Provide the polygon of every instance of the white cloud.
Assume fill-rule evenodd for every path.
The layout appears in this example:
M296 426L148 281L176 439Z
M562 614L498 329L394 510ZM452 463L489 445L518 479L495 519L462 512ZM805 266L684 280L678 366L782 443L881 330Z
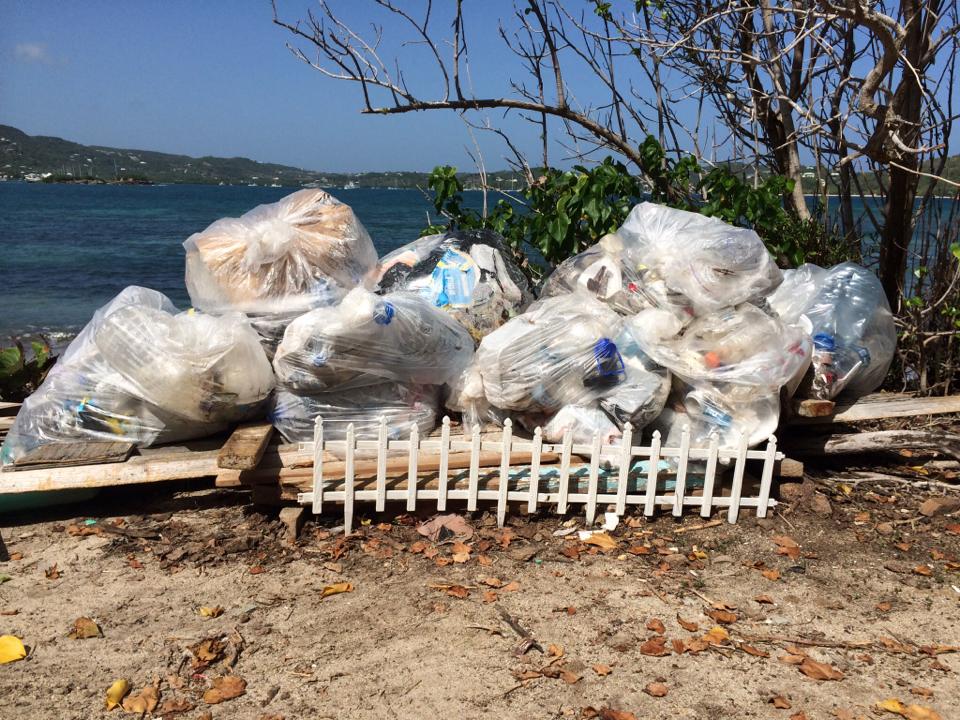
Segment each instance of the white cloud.
M45 44L37 43L18 43L14 49L14 54L17 59L27 62L51 63L52 59L48 52Z

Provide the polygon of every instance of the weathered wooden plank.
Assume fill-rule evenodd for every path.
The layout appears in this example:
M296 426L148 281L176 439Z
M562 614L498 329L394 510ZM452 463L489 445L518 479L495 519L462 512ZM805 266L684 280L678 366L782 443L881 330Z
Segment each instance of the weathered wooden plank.
M876 419L919 416L960 412L960 394L940 397L915 397L906 394L876 393L855 400L837 399L832 414L819 417L793 417L788 423L792 425L801 425L848 422Z
M210 450L201 452L173 453L169 455L135 456L122 463L87 465L46 469L32 469L0 474L0 494L114 486L216 476L219 472L217 465L218 450Z
M782 444L789 447L790 453L805 456L860 454L909 450L915 452L938 452L960 460L960 435L938 432L911 430L892 430L868 432L812 435L804 433L793 433L784 435L781 439Z
M238 426L233 432L221 449L218 458L218 466L225 469L248 470L257 467L265 452L273 433L274 429L270 423L252 423Z
M5 416L0 418L0 432L5 432L9 430L13 425L15 420L15 416Z
M34 448L15 460L14 465L3 468L5 472L20 472L24 469L36 469L125 462L133 450L134 444L127 442L101 441L82 441L66 443L51 443Z
M0 401L0 416L15 416L19 411L22 403Z

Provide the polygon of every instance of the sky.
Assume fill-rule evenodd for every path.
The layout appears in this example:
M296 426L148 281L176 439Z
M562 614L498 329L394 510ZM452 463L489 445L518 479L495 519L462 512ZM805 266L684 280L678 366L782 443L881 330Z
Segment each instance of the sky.
M456 113L443 111L384 116L361 115L361 91L356 84L329 79L294 57L286 45L294 40L288 31L273 24L269 0L60 1L41 0L0 0L0 123L12 125L32 135L54 135L81 143L194 155L239 156L323 171L429 170L442 163L473 171L477 145L488 170L505 169L508 150L494 133L470 130ZM525 76L516 58L506 49L497 32L499 21L513 13L514 0L475 0L464 4L471 58L468 81L480 96L510 95L509 79ZM367 34L374 23L384 26L383 58L389 62L399 54L409 83L421 98L436 99L440 77L425 46L400 43L411 36L410 27L369 0L328 0L350 26ZM540 158L537 128L516 115L494 113L489 116L535 164ZM602 91L585 68L569 61L564 60L566 84L578 93ZM318 8L317 0L278 0L281 17L293 21ZM438 35L449 37L452 0L435 0L433 25ZM636 81L640 98L653 96L634 67L624 66L619 77ZM551 144L551 165L570 166L559 144ZM426 0L393 0L416 14ZM589 12L586 0L572 0L564 6L576 12ZM679 112L688 125L693 125L695 102ZM576 101L595 106L605 98L577 95ZM713 146L724 152L723 136Z
M472 169L473 141L463 121L452 113L421 113L387 118L361 115L359 87L329 79L293 57L287 46L289 32L274 25L269 0L130 2L87 0L81 3L0 0L0 123L12 125L32 135L52 135L83 143L197 155L240 156L325 171L428 170L440 163ZM488 49L503 55L490 9L509 12L513 4L505 0L474 3L487 27L471 40L478 55ZM436 74L415 47L404 51L409 75L420 78L426 95ZM489 169L505 168L503 143L490 133L475 133ZM384 16L368 14L372 3L340 2L346 18L363 28ZM525 122L508 119L507 126L522 145L536 151L536 132ZM284 0L280 4L281 13L292 19L303 16L311 0ZM504 67L472 68L476 83L502 81Z

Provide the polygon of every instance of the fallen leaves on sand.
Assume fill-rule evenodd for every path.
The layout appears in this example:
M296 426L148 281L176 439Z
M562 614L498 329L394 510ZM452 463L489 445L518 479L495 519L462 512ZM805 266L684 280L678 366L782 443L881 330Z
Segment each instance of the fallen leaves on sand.
M666 639L663 635L658 635L647 640L641 644L639 650L641 654L651 656L662 656L669 655L670 651L666 647Z
M739 649L748 654L753 656L765 658L769 658L770 654L746 643L739 643Z
M460 536L468 540L474 536L474 530L461 515L453 514L438 515L417 527L417 533L435 542L449 536Z
M662 621L658 618L654 618L647 622L646 627L649 630L662 635L665 633L665 627Z
M685 630L689 632L696 632L699 628L698 623L691 621L685 620L678 614L676 617L678 624Z
M801 553L799 544L788 536L773 536L772 540L777 546L777 554L786 556L793 560L799 559Z
M637 720L636 715L628 711L616 710L607 706L603 706L598 709L589 706L583 708L581 712L582 717L588 720Z
M174 697L172 698L165 698L158 708L156 715L164 717L185 713L194 709L195 705L184 697Z
M331 585L325 586L321 592L321 599L326 598L330 596L344 593L353 592L354 588L353 584L349 582L341 582Z
M109 711L119 706L123 699L130 692L130 683L125 679L118 679L107 689L105 700L105 709Z
M737 621L738 617L736 614L725 609L717 608L712 608L703 612L716 622L722 624L731 624Z
M754 597L754 601L760 604L775 604L774 599L770 596L766 594L762 594Z
M22 642L18 637L11 635L0 636L0 664L4 664L14 662L22 659L26 657L26 650Z
M806 656L803 661L799 664L798 669L805 675L819 681L838 681L844 678L844 673L828 664L816 661Z
M780 709L790 709L792 706L788 699L781 695L776 695L769 700L770 704L771 702L775 708Z
M781 576L779 570L775 569L767 569L761 571L762 576L769 580L774 581L779 580Z
M83 639L97 638L102 636L102 632L99 626L91 619L87 617L79 617L74 622L72 630L68 633L68 638L76 640Z
M597 664L592 667L593 671L600 677L604 677L608 675L612 672L612 668L610 666L603 664Z
M902 716L908 720L942 720L941 716L935 711L928 707L917 705L906 705L896 698L889 698L876 704L877 709Z
M655 681L647 684L643 691L652 697L657 697L657 698L666 696L668 692L668 688L664 683Z
M228 675L215 678L211 683L212 687L205 691L203 697L203 701L208 704L217 704L240 696L245 693L246 681L238 676L234 675Z
M138 692L127 695L122 702L122 707L124 711L138 714L151 713L156 709L159 701L159 688L160 682L158 677L154 683L145 687Z
M617 548L618 544L616 540L608 534L604 532L594 532L588 537L582 540L584 544L596 546L602 550L607 551L613 550Z
M62 573L60 571L56 563L51 566L45 570L45 577L50 580L56 580L60 579Z

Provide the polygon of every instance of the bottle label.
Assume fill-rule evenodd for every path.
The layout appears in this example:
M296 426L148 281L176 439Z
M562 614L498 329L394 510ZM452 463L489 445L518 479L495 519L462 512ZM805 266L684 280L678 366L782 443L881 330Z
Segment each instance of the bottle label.
M474 260L467 254L457 249L447 249L431 274L430 283L422 291L437 307L469 307L472 301L473 293L479 279L479 270Z

